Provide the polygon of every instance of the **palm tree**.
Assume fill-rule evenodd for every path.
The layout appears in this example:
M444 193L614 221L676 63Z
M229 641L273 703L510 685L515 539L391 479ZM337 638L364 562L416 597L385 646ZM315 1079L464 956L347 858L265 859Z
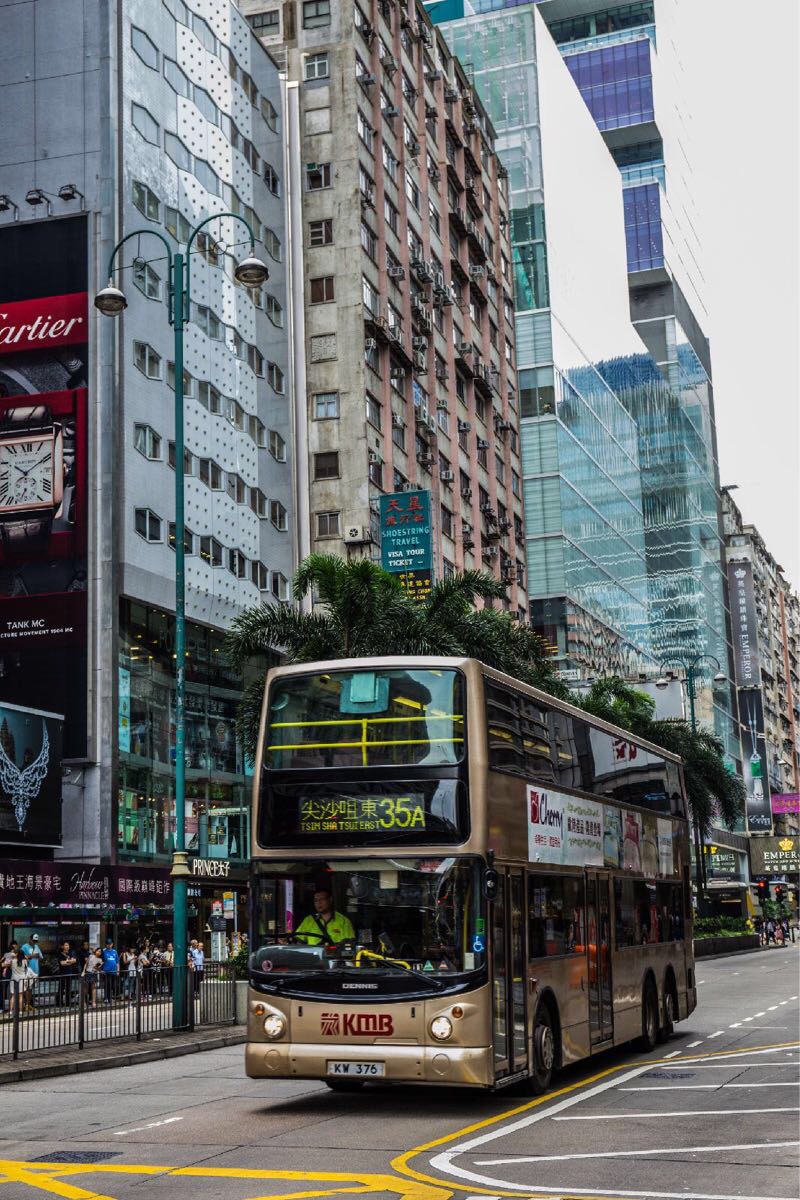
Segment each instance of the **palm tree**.
M426 602L411 600L394 576L369 559L347 560L331 555L311 554L300 566L293 580L294 605L260 604L237 616L225 644L230 665L244 675L256 666L256 675L245 687L239 713L239 731L246 753L252 757L256 748L265 671L263 663L274 659L278 648L289 661L298 663L370 656L414 655L472 657L545 690L566 696L566 690L556 677L543 641L528 627L513 621L507 613L486 606L476 609L476 599L487 603L505 596L505 586L484 572L464 571L434 585ZM313 612L304 611L300 604L311 594L316 604Z

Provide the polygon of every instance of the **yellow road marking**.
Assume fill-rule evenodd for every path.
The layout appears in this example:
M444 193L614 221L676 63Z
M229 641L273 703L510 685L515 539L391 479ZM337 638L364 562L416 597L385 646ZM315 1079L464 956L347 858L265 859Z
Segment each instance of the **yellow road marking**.
M460 1191L475 1195L518 1197L522 1191L529 1200L553 1200L553 1193L541 1194L523 1187L515 1191L469 1185L439 1178L415 1170L409 1164L412 1158L529 1111L549 1101L591 1085L617 1072L621 1072L637 1065L645 1065L649 1068L666 1064L673 1065L720 1057L732 1059L760 1051L796 1047L800 1042L791 1042L751 1047L739 1050L718 1051L669 1059L663 1058L645 1063L630 1061L608 1068L594 1075L538 1097L521 1105L464 1127L452 1133L406 1151L391 1161L392 1169L421 1183L445 1185L455 1191ZM614 1200L609 1197L597 1198L586 1196L581 1200Z

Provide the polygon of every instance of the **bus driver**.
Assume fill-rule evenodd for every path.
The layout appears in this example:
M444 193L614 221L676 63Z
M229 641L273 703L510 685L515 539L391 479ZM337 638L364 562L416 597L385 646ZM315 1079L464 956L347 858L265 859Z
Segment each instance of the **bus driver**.
M347 916L335 910L331 892L325 889L318 889L313 896L314 912L305 917L296 931L296 936L310 945L333 944L355 939L355 932L352 924Z

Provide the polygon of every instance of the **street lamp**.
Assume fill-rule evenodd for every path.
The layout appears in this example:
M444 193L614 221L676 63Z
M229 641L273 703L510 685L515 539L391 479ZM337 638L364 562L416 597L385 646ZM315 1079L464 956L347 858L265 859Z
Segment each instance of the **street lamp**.
M700 664L707 662L713 663L718 668L712 679L712 683L719 684L727 682L727 677L722 670L719 660L713 655L700 653L687 661L679 656L669 656L661 661L659 665L660 676L656 681L656 687L662 690L669 686L670 677L662 672L669 666L677 666L685 670L687 694L689 702L691 728L693 732L697 731L695 682ZM698 819L693 819L695 847L696 867L696 879L699 904L704 895L705 875L704 848L701 841Z
M188 1022L186 975L187 955L187 884L189 872L185 843L185 590L184 444L184 390L183 349L185 324L190 318L190 271L192 246L199 232L214 219L229 217L245 226L249 235L250 252L234 269L235 279L249 288L259 288L268 278L268 269L255 255L255 240L249 222L237 214L226 212L205 218L190 233L184 250L175 252L165 236L153 228L129 232L116 244L110 255L107 284L95 297L95 306L104 316L119 316L127 306L126 296L114 283L114 266L118 253L128 240L149 234L158 238L166 249L168 268L168 319L174 330L174 385L175 501L175 768L175 843L172 856L174 965L172 997L173 1028L185 1028Z

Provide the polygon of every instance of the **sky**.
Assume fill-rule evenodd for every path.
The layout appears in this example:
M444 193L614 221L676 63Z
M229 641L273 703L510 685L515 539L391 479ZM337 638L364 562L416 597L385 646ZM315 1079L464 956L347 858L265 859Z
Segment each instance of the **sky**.
M691 10L692 36L681 49L692 110L697 161L693 172L704 244L721 484L739 486L733 495L747 522L755 525L796 589L800 590L800 323L800 190L798 186L800 151L800 4L795 0L679 0Z

